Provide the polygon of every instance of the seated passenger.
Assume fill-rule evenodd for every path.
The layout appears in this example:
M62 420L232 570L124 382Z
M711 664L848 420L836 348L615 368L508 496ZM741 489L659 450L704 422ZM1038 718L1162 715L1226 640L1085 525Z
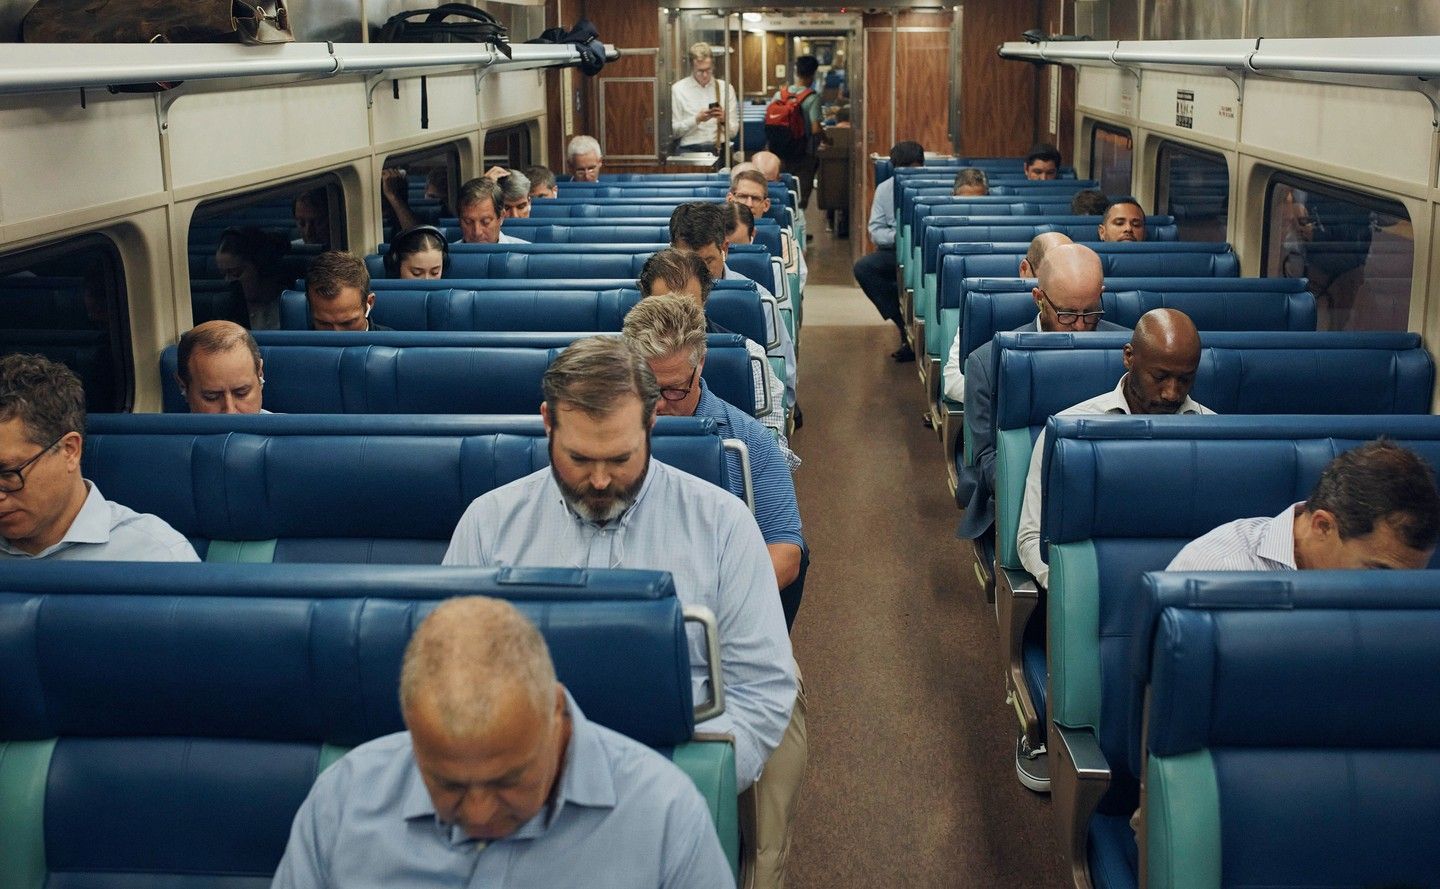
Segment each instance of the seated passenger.
M294 198L292 205L292 214L300 237L299 244L317 246L324 250L329 249L330 240L329 200L327 191L323 186L301 193Z
M558 198L558 190L555 175L548 167L541 165L533 165L524 168L523 172L530 181L531 185L529 194L531 198Z
M726 244L732 246L738 244L749 244L753 243L755 228L754 216L748 207L742 204L731 202L722 206L726 231Z
M655 252L643 265L637 285L643 298L668 293L688 296L704 309L713 286L713 280L704 261L692 252L671 248ZM746 337L745 346L754 366L759 367L761 378L756 381L754 412L764 411L757 419L774 433L793 469L800 461L787 447L783 381L773 374L763 346ZM707 333L734 333L707 318ZM765 409L768 394L769 410Z
M1183 547L1166 569L1171 571L1353 569L1367 568L1420 569L1428 566L1440 537L1440 498L1432 468L1415 453L1383 439L1343 452L1328 464L1306 502L1294 504L1275 517L1245 518L1222 525Z
M706 264L714 280L750 280L745 276L732 270L726 264L729 248L725 235L724 217L719 205L706 202L688 202L678 206L672 214L669 225L671 247L695 252ZM797 370L793 340L783 322L774 325L777 329L768 329L775 320L766 312L767 334L772 341L778 339L779 345L766 353L778 357L783 357L785 369L785 407L794 408L796 400ZM774 298L765 284L756 284L763 297Z
M464 885L692 887L734 887L733 877L704 801L692 781L664 756L627 737L589 721L557 677L543 637L512 605L501 600L467 596L442 602L420 625L405 650L398 693L406 730L366 742L323 771L294 819L288 845L272 885L278 889L300 889Z
M243 300L250 329L261 330L280 329L279 301L281 293L289 286L291 278L282 261L290 248L289 240L283 234L254 227L227 228L222 234L215 256L216 268Z
M1036 319L1015 329L1019 331L1056 332L1083 332L1095 330L1124 330L1121 326L1101 320L1102 267L1098 256L1088 247L1071 243L1068 237L1059 233L1044 233L1033 240L1027 258L1039 280L1031 292L1037 307ZM965 433L970 444L973 465L961 467L956 496L965 511L957 531L958 537L976 540L982 560L991 561L984 550L994 523L995 439L992 428L994 383L991 377L992 340L977 348L965 361Z
M1180 310L1161 308L1146 312L1137 323L1130 343L1123 348L1125 372L1113 390L1059 412L1057 416L1096 414L1214 414L1189 397L1201 356L1201 341L1193 322ZM1040 531L1042 486L1041 469L1046 434L1042 431L1031 455L1017 537L1018 552L1023 565L1042 587L1048 587L1048 565L1041 554Z
M180 337L177 352L177 382L192 414L248 414L263 413L262 400L264 382L263 363L258 345L248 331L233 322L218 320L197 325Z
M462 237L454 243L503 243L522 244L528 241L502 233L501 226L506 214L501 186L484 176L469 180L463 185L457 200L458 216Z
M529 178L517 170L512 170L499 180L505 218L529 218L531 214L531 184Z
M742 172L749 171L759 171L754 163L750 161L744 161L733 164L729 169L732 180L734 176Z
M899 332L899 348L890 354L891 358L900 363L915 361L915 355L901 310L897 275L895 201L896 177L892 176L875 187L868 219L869 235L876 249L855 262L852 270L857 283L884 320L894 323ZM898 142L890 148L889 159L894 169L924 166L924 148L919 142L907 141Z
M985 196L989 194L988 177L982 169L966 167L958 171L955 178L953 188L953 195L958 197Z
M1100 189L1087 189L1077 192L1072 198L1070 209L1071 215L1092 216L1103 216L1110 205L1109 199Z
M588 135L577 135L572 138L567 146L567 162L571 175L571 182L597 182L603 163L602 152L598 141Z
M754 153L751 157L751 161L768 182L776 182L780 181L782 170L782 162L778 155L768 150L762 150Z
M443 231L433 226L424 225L398 232L390 239L389 249L382 257L388 277L403 279L437 279L442 277L448 267L448 246Z
M1144 210L1136 199L1129 197L1116 199L1105 209L1103 221L1097 227L1098 239L1103 242L1137 242L1146 240L1146 219Z
M743 791L755 782L788 726L796 695L792 656L771 561L756 522L742 501L720 488L651 458L649 438L660 393L652 371L621 337L599 336L577 340L552 363L544 375L541 414L549 441L550 466L478 497L462 516L443 561L448 565L605 567L671 571L681 601L710 608L722 626L721 656L726 713L697 726L696 730L734 734L738 786ZM705 647L692 638L691 659L695 701L708 699Z
M13 353L0 358L0 559L51 559L121 561L199 561L187 539L155 515L137 513L123 505L105 500L98 487L81 476L85 421L85 395L79 378L66 366L36 355Z
M1060 153L1055 146L1047 143L1039 143L1032 147L1024 159L1024 172L1027 180L1038 181L1055 180L1059 178L1059 169L1062 158Z
M449 198L449 172L447 167L441 166L430 169L426 177L425 198L439 202L442 216L452 215L448 206Z
M306 294L312 329L328 331L389 331L388 327L372 322L370 317L375 301L375 294L370 288L370 278L363 260L350 254L339 251L329 251L318 256L308 270L306 280Z
M727 196L727 203L737 203L746 206L756 219L766 217L771 208L768 183L757 170L732 172L731 184ZM803 251L798 251L796 257L797 271L800 289L803 293L808 276L808 269ZM753 219L751 235L753 239Z

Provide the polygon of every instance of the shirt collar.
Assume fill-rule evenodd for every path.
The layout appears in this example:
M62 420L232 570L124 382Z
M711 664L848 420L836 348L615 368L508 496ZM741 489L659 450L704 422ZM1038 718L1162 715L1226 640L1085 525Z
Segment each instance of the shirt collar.
M552 801L511 835L495 842L535 838L543 834L559 815L566 804L592 808L613 808L618 802L613 773L605 749L597 731L585 716L567 689L565 693L567 710L571 720L571 732L558 784ZM401 818L408 820L437 817L433 802L414 761L412 748L412 766L402 801ZM473 841L454 826L450 826L450 842L455 845Z
M88 491L85 501L60 541L37 554L33 558L42 558L73 544L104 544L110 542L111 516L109 506L95 484L86 480ZM30 555L11 546L8 540L0 538L0 546L11 555Z
M1114 413L1121 412L1128 415L1132 413L1124 392L1125 383L1129 375L1128 371L1121 377L1111 395L1115 405L1107 409L1107 413ZM1176 415L1193 415L1201 413L1201 406L1187 395Z
M1294 523L1297 509L1303 507L1303 501L1292 505L1280 514L1266 522L1262 529L1256 550L1257 556L1282 565L1292 570L1297 569L1295 558Z

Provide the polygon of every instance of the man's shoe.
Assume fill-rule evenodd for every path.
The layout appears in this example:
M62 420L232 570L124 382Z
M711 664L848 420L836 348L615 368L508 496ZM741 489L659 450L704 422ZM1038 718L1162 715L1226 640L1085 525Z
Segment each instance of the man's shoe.
M890 357L899 363L907 363L915 361L916 357L914 350L909 343L904 343L896 351L891 353Z
M1042 746L1038 752L1030 750L1026 738L1022 735L1017 741L1015 757L1017 778L1028 789L1038 793L1048 794L1050 790L1050 776L1048 766L1048 754Z

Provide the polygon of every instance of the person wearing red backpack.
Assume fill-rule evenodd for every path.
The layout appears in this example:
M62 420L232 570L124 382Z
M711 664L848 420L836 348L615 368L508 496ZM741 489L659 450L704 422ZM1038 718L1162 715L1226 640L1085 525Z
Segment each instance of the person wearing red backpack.
M818 162L817 145L824 137L821 121L821 99L813 86L819 63L813 55L802 55L795 60L795 82L777 92L767 108L766 129L768 148L781 158L783 171L796 176L800 184L800 208L806 208L813 185Z

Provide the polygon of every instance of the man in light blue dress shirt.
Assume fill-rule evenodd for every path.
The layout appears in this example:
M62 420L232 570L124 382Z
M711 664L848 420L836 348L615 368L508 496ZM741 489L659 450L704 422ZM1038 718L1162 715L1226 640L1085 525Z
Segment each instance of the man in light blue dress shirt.
M915 354L909 341L900 307L897 275L895 201L896 175L876 185L867 227L876 250L858 259L853 268L853 274L862 290L883 318L895 324L899 331L900 347L890 356L898 362L914 361ZM893 145L888 156L893 168L923 166L925 149L916 141L903 141Z
M273 882L274 889L459 886L514 887L560 886L730 889L735 883L704 801L689 778L661 755L624 736L589 722L557 678L542 636L511 604L495 599L468 597L443 602L420 626L406 650L400 681L401 708L408 730L361 745L320 775L293 822L290 840Z
M710 608L718 620L726 713L697 726L697 731L734 735L738 789L753 785L788 727L796 697L794 664L771 561L759 528L744 504L725 490L652 459L649 438L660 390L649 367L621 338L597 336L576 341L552 363L543 380L545 401L540 410L549 439L551 466L480 496L465 511L452 537L444 565L631 568L671 571L681 601ZM704 636L692 630L689 642L695 700L710 698Z
M141 514L105 499L95 485L82 477L80 465L84 442L85 411L83 385L70 368L37 355L13 354L0 358L0 561L15 559L142 561L198 561L195 552L185 537L154 515Z

